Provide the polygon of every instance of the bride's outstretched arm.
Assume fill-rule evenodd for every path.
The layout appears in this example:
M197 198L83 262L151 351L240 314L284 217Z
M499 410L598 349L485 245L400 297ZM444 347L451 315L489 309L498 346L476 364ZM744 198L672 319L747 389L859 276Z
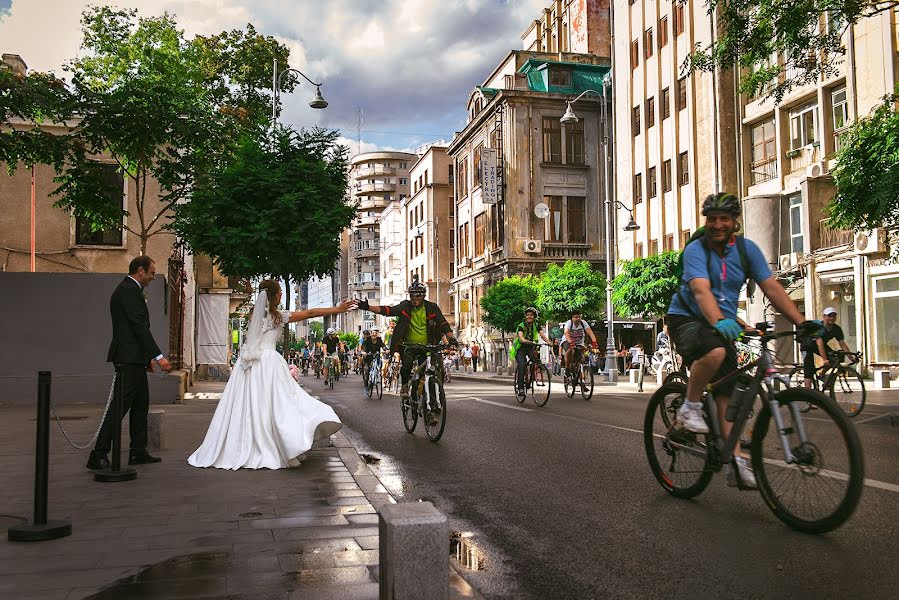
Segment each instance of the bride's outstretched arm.
M290 323L302 321L306 319L343 313L350 309L355 307L355 300L346 300L337 306L328 308L316 308L292 312L288 321Z

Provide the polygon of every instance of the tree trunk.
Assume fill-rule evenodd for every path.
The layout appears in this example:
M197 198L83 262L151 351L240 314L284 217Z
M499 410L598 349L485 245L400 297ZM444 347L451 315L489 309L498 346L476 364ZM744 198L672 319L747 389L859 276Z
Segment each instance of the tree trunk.
M282 353L286 361L289 353L289 324L285 321L284 326ZM284 296L285 300L285 308L289 311L291 297L290 282L289 276L284 276L285 288Z

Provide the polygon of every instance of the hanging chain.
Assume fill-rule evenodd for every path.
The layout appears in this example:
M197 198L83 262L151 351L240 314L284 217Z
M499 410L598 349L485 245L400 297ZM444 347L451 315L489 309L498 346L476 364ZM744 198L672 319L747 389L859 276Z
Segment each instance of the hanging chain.
M75 448L79 450L83 450L88 448L95 442L104 423L113 399L116 375L114 375L107 402L103 415L97 428L90 441L83 445L80 445L73 441L69 433L63 424L51 395L50 401L50 405L60 430L68 442Z

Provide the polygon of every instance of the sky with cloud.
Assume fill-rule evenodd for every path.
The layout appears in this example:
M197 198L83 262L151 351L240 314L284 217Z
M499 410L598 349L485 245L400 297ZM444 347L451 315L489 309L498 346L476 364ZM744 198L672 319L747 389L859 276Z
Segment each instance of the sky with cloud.
M409 149L442 137L448 140L465 125L465 104L472 87L480 84L510 49L521 49L521 34L549 0L110 0L105 4L137 8L143 16L171 12L188 35L217 33L252 23L260 33L274 36L291 49L291 66L324 83L321 92L329 103L328 109L316 111L307 106L314 90L305 83L284 98L283 121L298 127L317 125L341 130L355 154L359 106L363 112L363 151L376 148ZM0 0L0 52L20 54L31 69L62 73L61 64L78 54L81 37L79 18L84 7L102 0Z

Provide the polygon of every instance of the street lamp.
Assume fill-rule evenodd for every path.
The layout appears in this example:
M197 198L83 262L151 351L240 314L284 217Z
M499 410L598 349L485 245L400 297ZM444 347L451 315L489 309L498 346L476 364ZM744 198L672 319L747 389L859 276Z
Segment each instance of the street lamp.
M639 229L639 225L635 221L633 211L616 199L612 200L611 169L611 155L609 151L610 135L610 124L608 116L607 88L611 89L611 78L608 73L603 80L603 94L591 89L584 91L573 100L567 102L567 109L560 121L564 124L571 124L579 121L573 110L571 105L590 93L602 99L601 110L603 125L603 142L604 173L606 182L605 205L605 221L607 268L606 303L607 309L607 320L606 373L610 382L616 382L618 378L616 351L614 340L614 314L612 300L613 261L612 256L612 221L614 214L611 209L614 205L629 211L630 217L629 222L624 226L624 231L635 231Z
M324 109L329 105L323 98L320 92L321 83L316 83L299 70L290 67L279 73L278 68L278 61L276 57L273 61L273 87L272 110L272 119L273 125L277 120L277 106L280 95L280 85L285 75L291 71L301 76L317 88L313 99L309 102L309 106L315 109Z

